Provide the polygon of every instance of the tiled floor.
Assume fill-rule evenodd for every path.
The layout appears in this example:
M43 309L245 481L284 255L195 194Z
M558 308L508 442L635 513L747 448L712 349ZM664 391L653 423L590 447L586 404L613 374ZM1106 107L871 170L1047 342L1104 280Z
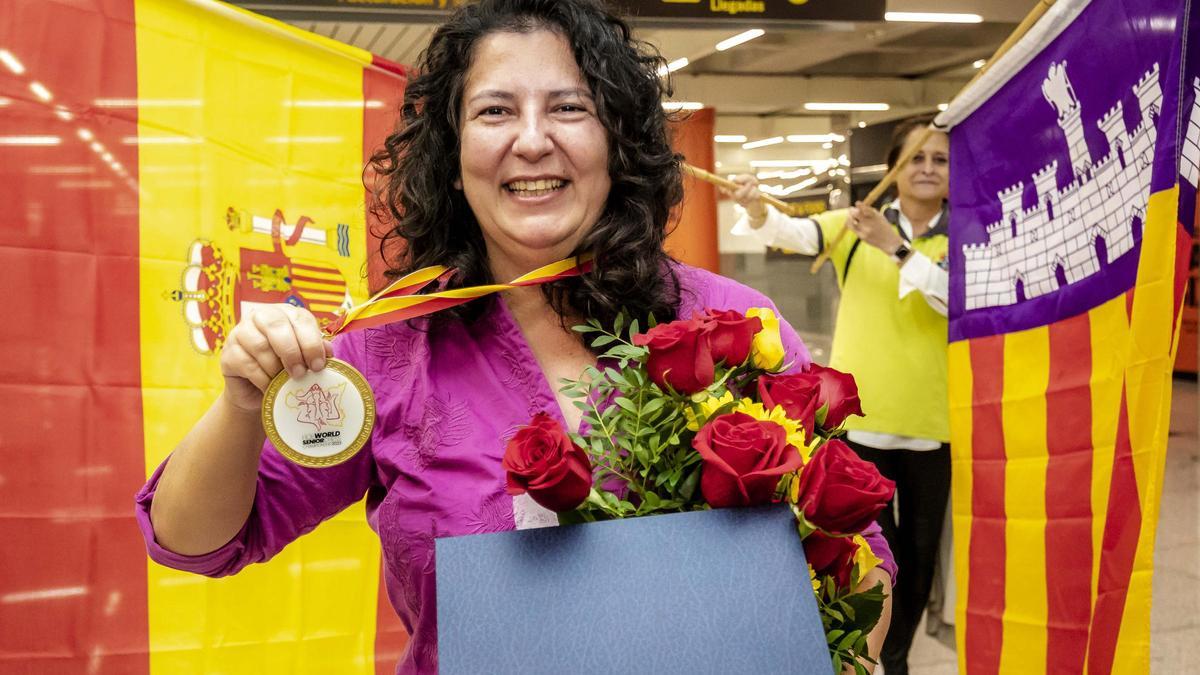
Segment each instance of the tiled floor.
M1156 675L1183 675L1198 671L1196 652L1200 645L1200 439L1197 420L1200 416L1200 399L1196 380L1175 379L1165 478L1156 541L1151 630L1151 674ZM774 300L784 317L796 327L818 362L826 362L837 303L836 281L828 264L816 277L808 274L809 257L764 255L722 255L722 272L762 291ZM926 635L920 629L909 658L913 675L954 675L957 664L953 643L940 641Z

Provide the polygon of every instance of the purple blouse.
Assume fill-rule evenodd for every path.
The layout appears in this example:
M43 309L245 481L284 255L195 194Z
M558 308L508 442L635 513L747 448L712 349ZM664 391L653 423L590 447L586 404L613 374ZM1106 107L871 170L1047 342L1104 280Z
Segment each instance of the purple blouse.
M491 300L485 316L471 325L449 323L431 331L418 330L403 322L343 335L334 340L335 355L358 368L373 386L378 418L370 441L353 459L334 467L307 470L283 458L268 442L260 460L257 491L251 514L238 536L219 549L201 556L181 556L157 544L148 513L163 466L159 466L137 497L137 517L151 558L164 566L215 577L236 573L248 564L267 561L291 542L366 495L368 523L381 539L388 598L412 637L396 673L434 673L438 669L434 553L434 537L514 530L514 498L507 495L501 461L507 439L537 412L545 412L564 422L554 393L502 299ZM744 310L754 306L775 307L765 296L736 282L694 267L675 266L681 286L680 318L706 308ZM806 348L791 326L781 320L781 333L788 357L798 369L811 361ZM867 538L893 578L896 571L890 550L875 525Z

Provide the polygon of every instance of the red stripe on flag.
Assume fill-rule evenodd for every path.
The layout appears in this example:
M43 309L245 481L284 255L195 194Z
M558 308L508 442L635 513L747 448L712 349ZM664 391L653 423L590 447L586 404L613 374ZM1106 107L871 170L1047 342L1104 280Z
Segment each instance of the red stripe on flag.
M0 202L5 206L0 235L0 272L5 290L7 326L0 334L0 408L3 412L3 485L0 489L0 672L148 673L147 556L134 518L133 496L145 478L139 341L139 236L136 149L121 139L137 135L136 116L125 110L114 116L94 104L97 99L137 99L133 1L66 3L34 0L0 2L0 45L26 66L22 75L0 68L0 96L10 99L0 115L0 135L57 136L57 145L6 148L0 166ZM52 104L39 101L28 93L36 80L53 94ZM101 156L110 153L120 172Z
M381 147L385 139L394 129L406 82L404 68L373 56L375 66L363 69L363 101L382 101L382 107L364 107L363 134L363 160L367 164L376 149ZM392 675L401 655L408 645L409 635L388 599L385 586L385 567L381 567L375 633L375 672L379 675ZM387 228L376 220L369 207L366 214L368 236L367 245L369 287L374 290L387 285L383 272L388 266L381 257L378 238ZM372 204L370 184L372 174L369 170L363 174L367 184L366 205ZM389 253L399 252L396 248L391 247Z
M1047 647L1046 673L1077 674L1084 670L1091 608L1092 533L1091 488L1093 447L1091 442L1092 406L1090 381L1092 376L1090 317L1086 313L1048 326L1050 357L1050 387L1046 396L1048 457L1045 500L1047 522L1045 535L1047 604Z
M1006 540L1005 535L1005 453L1002 421L1004 336L998 335L970 340L970 356L973 381L972 403L972 482L971 529L969 549L969 584L965 626L966 668L968 675L992 675L999 672L1003 630L1002 619L1005 603Z
M1102 544L1096 602L1092 618L1088 662L1088 675L1108 675L1111 671L1142 523L1141 507L1130 439L1127 401L1123 384L1111 483Z

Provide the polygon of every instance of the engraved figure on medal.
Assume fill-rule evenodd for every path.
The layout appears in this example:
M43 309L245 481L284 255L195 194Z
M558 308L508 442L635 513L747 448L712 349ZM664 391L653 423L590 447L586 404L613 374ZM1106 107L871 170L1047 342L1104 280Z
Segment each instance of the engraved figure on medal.
M375 402L371 391L362 375L350 365L337 359L330 359L326 368L316 373L310 372L295 380L283 371L273 380L265 393L262 412L264 429L279 452L289 459L303 466L314 467L332 466L348 460L362 448L370 434L375 418Z

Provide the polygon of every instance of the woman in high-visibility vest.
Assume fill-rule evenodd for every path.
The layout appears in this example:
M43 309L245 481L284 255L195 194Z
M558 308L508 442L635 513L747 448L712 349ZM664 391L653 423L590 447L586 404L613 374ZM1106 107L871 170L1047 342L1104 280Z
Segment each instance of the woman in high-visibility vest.
M898 197L877 210L865 204L803 218L791 218L761 201L756 178L747 174L733 179L741 186L731 195L745 211L732 233L757 237L763 244L817 256L846 227L850 231L829 251L842 295L835 326L830 366L855 375L865 416L847 419L847 440L862 457L873 462L898 485L894 505L880 514L880 523L894 553L899 571L894 589L892 623L881 654L886 675L905 675L909 648L929 596L949 492L950 466L947 385L947 250L949 147L947 134L933 133L896 180ZM928 122L918 118L897 125L888 159L889 169Z

